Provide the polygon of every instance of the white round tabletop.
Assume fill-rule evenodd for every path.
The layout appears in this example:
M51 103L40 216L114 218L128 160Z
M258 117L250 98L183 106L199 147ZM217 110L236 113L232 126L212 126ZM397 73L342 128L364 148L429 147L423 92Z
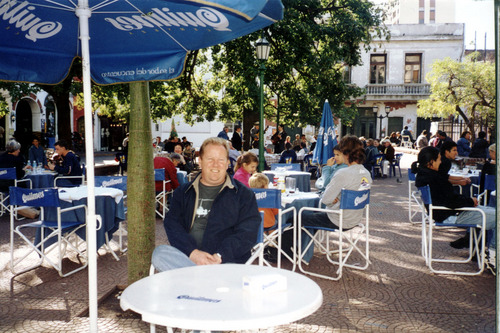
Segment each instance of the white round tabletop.
M252 265L223 264L214 265L195 266L159 273L140 280L127 287L121 296L120 303L123 310L131 310L141 314L144 321L163 326L197 330L238 330L266 328L289 323L308 316L313 313L321 306L323 297L320 287L309 278L294 272L275 268ZM277 274L286 278L288 289L281 291L252 293L243 289L243 277L269 275Z

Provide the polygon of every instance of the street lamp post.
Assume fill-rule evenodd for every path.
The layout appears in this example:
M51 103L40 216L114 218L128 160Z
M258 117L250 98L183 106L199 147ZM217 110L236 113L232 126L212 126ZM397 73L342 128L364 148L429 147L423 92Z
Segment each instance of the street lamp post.
M263 37L256 42L256 47L257 59L259 60L260 64L259 72L260 76L260 104L259 137L259 172L262 172L264 169L264 120L264 89L263 91L265 68L266 70L265 63L267 60L269 55L270 45L267 40Z

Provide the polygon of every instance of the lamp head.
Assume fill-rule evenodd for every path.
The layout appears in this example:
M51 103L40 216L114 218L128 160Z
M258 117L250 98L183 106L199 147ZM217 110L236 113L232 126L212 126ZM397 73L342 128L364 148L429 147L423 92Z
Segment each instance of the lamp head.
M269 42L267 41L265 37L263 37L258 40L255 45L256 47L256 51L257 59L265 61L267 60L269 56L270 46Z

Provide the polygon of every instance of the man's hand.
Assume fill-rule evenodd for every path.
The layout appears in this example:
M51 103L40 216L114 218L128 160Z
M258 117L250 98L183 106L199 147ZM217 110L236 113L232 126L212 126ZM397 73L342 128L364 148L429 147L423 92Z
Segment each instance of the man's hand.
M206 252L195 249L196 250L192 251L189 257L196 265L203 265L220 264L222 261L220 256L216 254L210 254Z
M474 207L478 206L478 201L476 197L471 198L473 199L474 203Z
M467 185L471 183L471 182L470 178L464 177L459 181L460 186L461 185Z

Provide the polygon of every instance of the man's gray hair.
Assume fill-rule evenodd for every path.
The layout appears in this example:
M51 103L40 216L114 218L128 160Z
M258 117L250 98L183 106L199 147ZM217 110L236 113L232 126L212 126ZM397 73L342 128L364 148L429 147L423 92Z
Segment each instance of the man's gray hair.
M8 142L6 146L6 151L9 152L13 152L20 149L21 148L21 144L15 140L12 140Z
M182 158L180 154L176 153L171 153L169 157L170 157L171 160L176 160L180 162L181 160L182 162Z

